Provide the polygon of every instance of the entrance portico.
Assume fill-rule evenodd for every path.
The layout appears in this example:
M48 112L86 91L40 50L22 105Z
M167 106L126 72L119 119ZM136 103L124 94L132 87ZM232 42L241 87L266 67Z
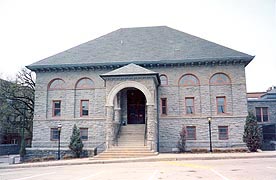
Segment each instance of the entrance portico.
M106 100L106 142L108 148L114 145L116 138L119 129L122 124L145 124L145 145L149 147L152 150L157 151L158 132L157 131L157 89L159 85L160 80L158 75L159 74L141 67L134 64L130 64L123 67L100 76L105 80L107 97ZM129 73L124 73L126 68L129 69L134 69Z

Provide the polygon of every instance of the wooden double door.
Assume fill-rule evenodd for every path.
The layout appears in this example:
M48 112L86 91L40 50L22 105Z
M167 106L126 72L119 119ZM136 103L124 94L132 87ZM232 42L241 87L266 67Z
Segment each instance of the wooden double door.
M145 124L145 108L146 100L144 94L139 90L128 90L127 93L127 114L128 124Z

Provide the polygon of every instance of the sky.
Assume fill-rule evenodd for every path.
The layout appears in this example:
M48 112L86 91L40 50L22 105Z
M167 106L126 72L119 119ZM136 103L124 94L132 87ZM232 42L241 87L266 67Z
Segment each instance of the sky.
M163 25L194 35L242 52L255 56L254 60L246 67L247 91L252 92L265 91L272 86L276 86L276 0L135 0L51 0L0 0L0 77L6 79L14 78L16 73L23 67L50 56L118 29L120 28L133 27L158 26Z

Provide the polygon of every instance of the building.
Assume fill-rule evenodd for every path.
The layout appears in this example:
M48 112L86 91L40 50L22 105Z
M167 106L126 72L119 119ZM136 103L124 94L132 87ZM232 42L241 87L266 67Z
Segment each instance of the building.
M256 117L259 125L262 127L263 133L263 142L262 149L265 150L276 150L276 88L275 86L268 89L267 92L255 93L247 93L249 94L248 99L248 111L253 113ZM257 94L257 96L253 97L252 98L252 94Z
M42 148L56 151L58 134L57 125L62 123L61 140L61 146L66 149L69 143L73 125L77 124L83 136L84 148L89 149L105 142L108 148L114 146L117 137L116 132L122 124L127 126L140 124L144 125L145 133L143 137L146 146L154 151L163 152L169 152L176 147L179 139L179 133L184 125L187 129L187 148L209 148L209 138L207 117L211 117L212 143L214 148L243 146L242 138L247 109L245 67L254 57L165 26L159 27L123 28L27 66L31 70L36 72L36 87L34 129L32 147L29 151L35 151Z

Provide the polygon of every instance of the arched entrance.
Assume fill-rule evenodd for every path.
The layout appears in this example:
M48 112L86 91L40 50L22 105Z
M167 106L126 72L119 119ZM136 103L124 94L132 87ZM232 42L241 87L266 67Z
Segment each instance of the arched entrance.
M126 94L127 106L127 124L145 124L145 117L146 99L144 95L140 90L136 89L130 89L126 91L127 95Z
M119 83L113 87L107 88L106 113L106 137L107 147L110 147L116 144L118 130L122 124L122 123L128 125L144 127L143 135L144 139L145 145L149 147L153 150L156 150L156 124L157 122L155 105L154 100L155 89L151 89L151 92L147 87L147 86L136 81L125 81ZM139 126L143 124L145 126Z

